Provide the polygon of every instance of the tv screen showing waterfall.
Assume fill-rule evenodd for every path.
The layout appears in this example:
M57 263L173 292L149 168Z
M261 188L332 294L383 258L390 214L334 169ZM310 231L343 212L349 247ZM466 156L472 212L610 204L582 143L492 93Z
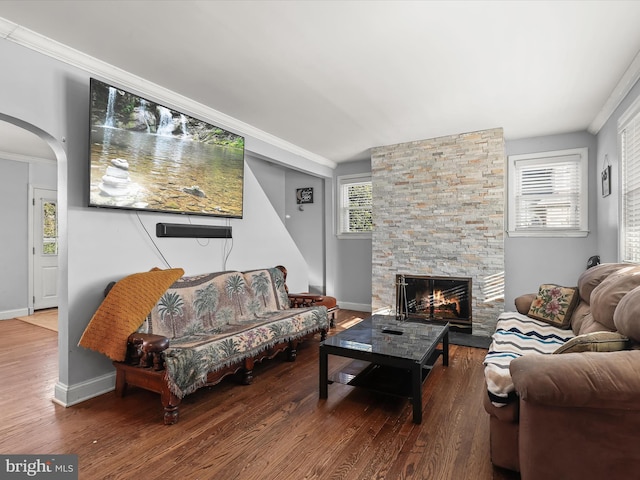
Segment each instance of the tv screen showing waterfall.
M224 217L241 218L243 213L244 137L240 136L95 79L91 79L90 86L91 105L90 116L90 153L89 206Z

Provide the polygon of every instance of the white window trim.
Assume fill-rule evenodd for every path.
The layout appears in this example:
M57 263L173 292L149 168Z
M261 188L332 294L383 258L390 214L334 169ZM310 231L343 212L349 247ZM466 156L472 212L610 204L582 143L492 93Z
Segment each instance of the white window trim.
M640 96L635 100L619 118L617 124L617 141L619 164L620 164L619 173L618 216L619 233L618 246L618 261L624 263L629 263L629 260L624 260L625 244L625 230L623 206L623 189L625 188L623 170L622 132L627 128L629 123L640 113Z
M368 182L372 182L372 176L368 173L363 173L359 174L339 175L336 180L337 182L336 195L337 195L336 202L335 232L338 239L372 239L372 232L342 232L340 223L341 221L342 197L342 189L341 187L343 183Z
M588 223L588 147L517 155L509 155L508 160L508 203L507 207L508 213L508 221L507 232L510 237L585 237L589 234ZM515 199L516 183L515 166L517 162L525 160L540 160L540 162L551 161L557 157L569 156L570 155L580 155L580 168L581 182L583 187L580 191L580 202L581 206L580 225L580 230L547 229L520 231L515 231L516 217Z

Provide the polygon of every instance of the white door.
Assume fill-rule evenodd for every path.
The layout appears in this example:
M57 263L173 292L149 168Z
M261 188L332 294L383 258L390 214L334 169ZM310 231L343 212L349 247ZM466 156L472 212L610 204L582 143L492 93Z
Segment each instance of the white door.
M34 310L57 307L58 249L57 190L34 188L33 213L34 224L33 229L34 244L33 249L33 296Z

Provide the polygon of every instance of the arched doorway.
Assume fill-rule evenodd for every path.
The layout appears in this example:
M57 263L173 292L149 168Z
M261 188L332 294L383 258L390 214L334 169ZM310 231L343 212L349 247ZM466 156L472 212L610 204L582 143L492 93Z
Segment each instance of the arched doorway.
M25 204L35 202L34 187L43 186L58 192L56 199L57 236L55 249L57 256L58 272L56 276L57 292L67 292L66 270L67 260L66 240L67 236L66 223L67 204L66 199L66 176L65 171L67 160L65 151L61 143L49 134L34 125L16 118L0 113L0 167L11 176L0 175L0 181L18 191L18 195L5 203L5 212L16 221L16 231L10 233L16 240L14 248L23 249L19 252L9 250L8 255L17 257L19 261L12 263L14 272L26 281L15 282L18 289L22 289L17 296L18 303L4 307L7 311L33 308L33 259L31 253L34 246L25 241L33 231L33 213L29 213L20 220L14 210L21 212L31 212ZM64 294L59 296L58 335L59 345L68 343L59 341L66 337L68 328L67 300ZM47 175L53 175L53 180L47 180ZM66 365L66 358L61 362ZM16 267L21 271L15 272Z
M58 258L57 239L58 235L57 222L57 167L55 154L49 145L35 133L7 121L0 121L0 157L3 173L0 183L2 187L0 191L6 209L3 213L3 225L12 232L11 238L5 239L2 255L6 257L4 262L10 277L16 279L27 278L27 292L24 291L24 281L18 280L9 285L5 285L3 290L11 290L11 296L2 307L3 311L21 311L26 307L30 316L37 309L57 307L57 268ZM25 260L27 264L26 272L24 268ZM24 242L25 234L28 241Z

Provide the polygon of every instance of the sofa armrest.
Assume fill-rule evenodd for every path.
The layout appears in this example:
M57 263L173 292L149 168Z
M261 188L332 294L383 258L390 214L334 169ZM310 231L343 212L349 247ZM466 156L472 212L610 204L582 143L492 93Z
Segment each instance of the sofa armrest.
M534 299L536 298L537 294L533 293L521 295L514 300L517 312L523 315L527 315L529 311Z
M640 428L640 376L634 373L640 360L640 350L631 351L532 355L526 355L512 361L510 368L516 390L520 397L520 410L518 444L520 476L529 480L546 480L550 478L597 480L604 478L625 478L640 465L640 451L637 447L638 432Z
M162 353L168 348L170 343L168 338L160 335L135 332L129 336L127 342L127 354L126 363L133 365L138 365L145 368L153 366L154 370L160 371L164 368L163 356Z
M510 371L516 391L521 400L536 404L563 407L583 407L613 409L640 410L640 377L637 373L637 367L640 363L640 349L615 352L589 352L554 355L526 355L512 361L510 365Z
M324 296L320 295L305 293L297 293L293 294L289 293L288 296L290 303L291 308L298 308L314 306L316 303L320 303L324 300Z

